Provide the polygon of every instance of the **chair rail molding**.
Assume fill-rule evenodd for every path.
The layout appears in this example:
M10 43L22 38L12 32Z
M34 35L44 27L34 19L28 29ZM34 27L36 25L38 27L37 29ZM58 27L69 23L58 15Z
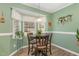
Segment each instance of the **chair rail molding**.
M61 34L66 34L69 35L67 34L72 35L76 35L76 32L69 32L57 31L47 31L45 32L50 33Z
M12 33L0 33L0 36L8 36L12 35Z

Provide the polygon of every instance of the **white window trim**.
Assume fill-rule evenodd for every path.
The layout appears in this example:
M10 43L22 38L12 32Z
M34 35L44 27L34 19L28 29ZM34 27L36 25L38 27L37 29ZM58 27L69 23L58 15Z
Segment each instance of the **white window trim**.
M13 39L15 39L15 30L14 23L14 19L12 19L12 25L13 31L12 29L13 33Z
M15 39L15 26L14 21L18 19L16 19L12 18L13 28L13 39ZM21 31L21 20L19 20L19 25L18 23L19 27L19 31Z

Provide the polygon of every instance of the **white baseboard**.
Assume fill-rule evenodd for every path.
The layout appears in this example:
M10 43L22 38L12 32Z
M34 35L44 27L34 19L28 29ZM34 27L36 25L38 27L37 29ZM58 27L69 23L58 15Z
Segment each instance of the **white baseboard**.
M79 53L75 52L70 50L57 45L52 43L52 45L57 47L68 52L76 55L79 56Z
M52 45L59 48L68 52L76 55L79 56L79 53L75 52L70 50L57 45L52 43ZM16 52L23 48L25 48L29 46L24 46L22 47L17 50L16 50L9 55L10 56L14 55Z
M9 55L9 56L13 56L16 52L17 54L17 51L21 50L20 49L28 47L29 46L24 46L22 47L17 50L16 50Z

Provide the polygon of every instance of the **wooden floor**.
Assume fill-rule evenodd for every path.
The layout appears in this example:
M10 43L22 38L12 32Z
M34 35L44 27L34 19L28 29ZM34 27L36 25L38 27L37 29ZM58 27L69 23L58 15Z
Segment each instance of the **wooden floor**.
M49 56L77 56L73 54L63 50L58 48L54 46L52 46L52 55L49 54ZM22 49L12 56L28 56L27 52L28 54L28 48L24 48ZM29 56L31 56L30 54Z

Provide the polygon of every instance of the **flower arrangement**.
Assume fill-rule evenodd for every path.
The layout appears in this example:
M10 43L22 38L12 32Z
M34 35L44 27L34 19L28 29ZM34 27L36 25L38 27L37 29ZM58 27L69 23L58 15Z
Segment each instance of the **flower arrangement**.
M37 35L39 35L40 36L42 32L41 28L40 30L37 30Z

